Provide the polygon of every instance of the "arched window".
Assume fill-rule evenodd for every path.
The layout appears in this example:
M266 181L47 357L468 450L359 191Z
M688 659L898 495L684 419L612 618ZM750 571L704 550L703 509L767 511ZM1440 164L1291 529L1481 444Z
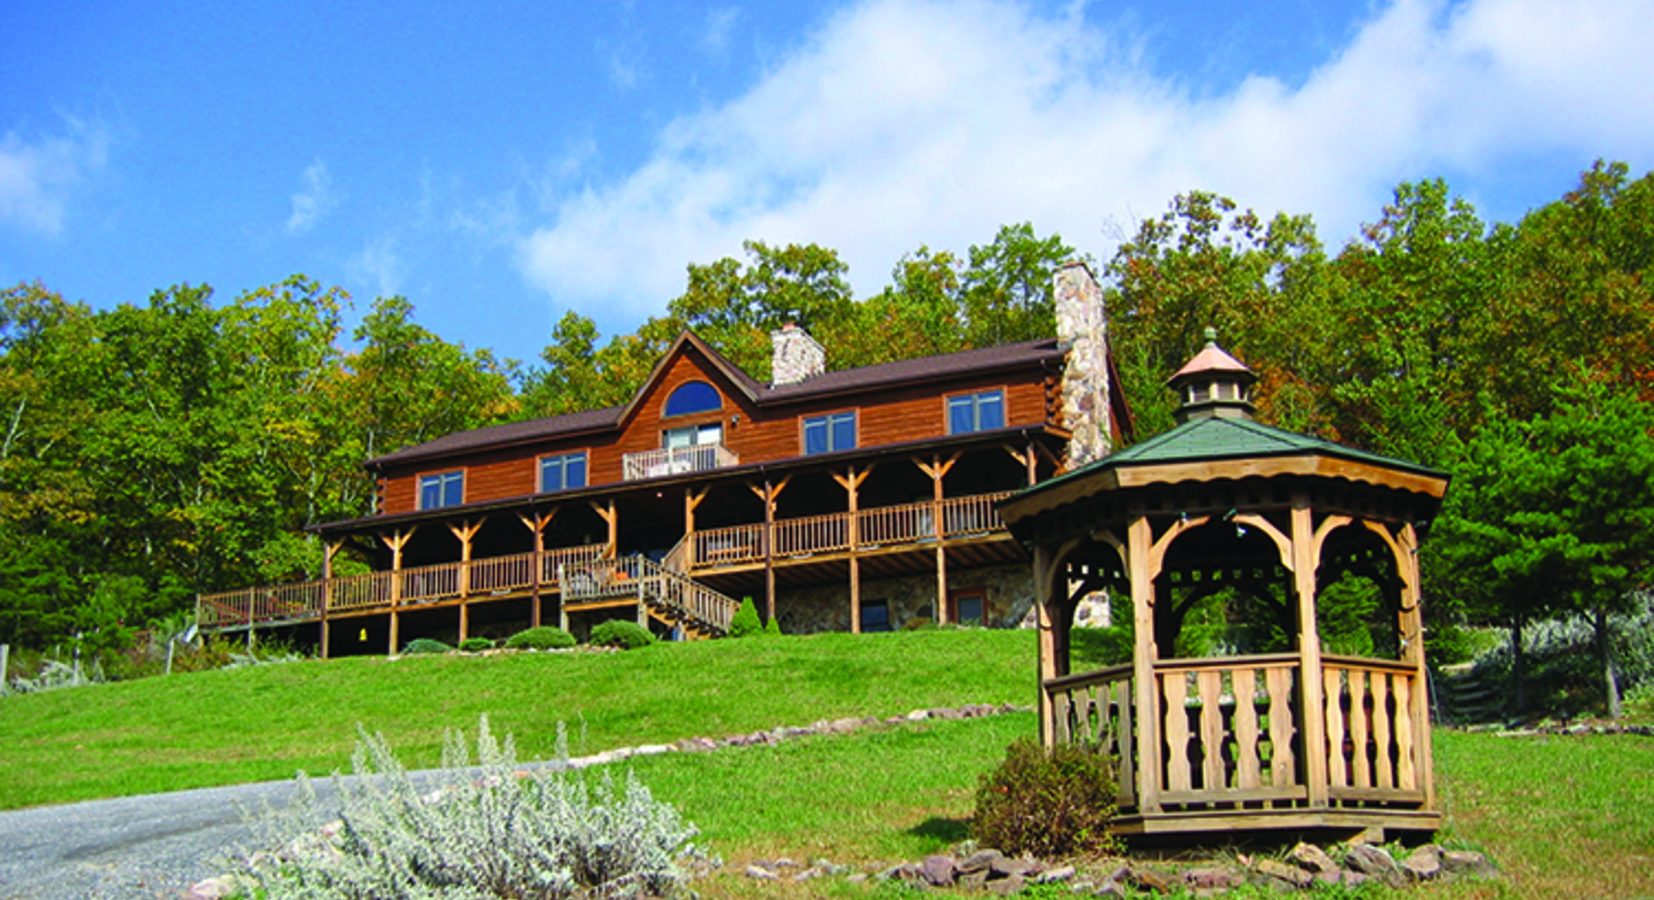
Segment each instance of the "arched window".
M722 406L721 396L711 385L701 381L690 381L676 388L666 402L664 416L675 416L717 410Z

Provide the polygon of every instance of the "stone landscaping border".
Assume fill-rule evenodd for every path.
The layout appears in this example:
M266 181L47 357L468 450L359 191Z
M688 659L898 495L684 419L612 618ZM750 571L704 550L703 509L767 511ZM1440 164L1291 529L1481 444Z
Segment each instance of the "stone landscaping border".
M799 737L847 734L878 726L895 726L933 720L958 720L1021 712L1032 712L1034 707L1005 704L968 704L963 706L913 710L905 715L885 718L873 717L854 717L831 720L819 720L807 726L779 726L772 729L726 735L722 738L692 737L682 739L670 744L654 744L619 748L581 757L570 757L565 766L575 769L614 763L634 757L676 752L707 752L724 748L776 744Z
M861 872L819 858L806 867L786 858L749 863L743 874L753 880L801 882L842 875L847 881L900 880L919 890L947 889L1009 896L1037 884L1065 883L1072 895L1120 899L1134 894L1179 895L1213 899L1249 884L1283 893L1315 890L1324 885L1356 888L1373 881L1396 889L1427 882L1498 878L1499 873L1483 854L1428 844L1415 849L1398 862L1384 847L1358 843L1335 846L1340 858L1313 844L1299 843L1282 859L1238 855L1229 860L1210 861L1187 867L1169 867L1122 859L1104 860L1078 867L1074 864L1008 857L994 849L979 849L967 841L949 853Z

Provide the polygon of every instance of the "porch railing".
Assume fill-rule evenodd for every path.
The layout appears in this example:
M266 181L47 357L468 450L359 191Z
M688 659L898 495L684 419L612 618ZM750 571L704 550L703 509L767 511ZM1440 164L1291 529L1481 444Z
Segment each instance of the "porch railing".
M625 454L623 458L623 478L627 481L714 470L739 465L739 457L722 444L703 444L689 447L668 448Z
M533 587L536 556L541 567L540 585L549 588L557 587L558 572L565 565L598 559L607 550L605 543L543 551L427 566L199 595L196 615L200 628L223 628L319 618L326 613L359 612L401 604L419 604L479 595L498 595L527 591Z
M853 531L850 511L779 520L773 523L774 556L784 558L855 549L873 549L1005 531L993 505L1011 492L993 493L858 510ZM693 566L697 568L713 568L761 562L765 559L765 524L755 523L694 532Z
M1137 705L1130 665L1050 679L1043 685L1051 710L1050 734L1055 742L1095 744L1120 755L1120 808L1128 811L1151 787L1163 806L1191 808L1267 803L1302 806L1310 796L1305 753L1300 705L1300 658L1295 654L1160 661L1154 665L1154 708L1146 719ZM1326 797L1343 805L1416 807L1423 802L1424 754L1416 735L1425 698L1411 665L1384 660L1326 656L1317 674L1325 691L1321 715L1326 736ZM1163 755L1157 766L1145 769L1136 751L1138 729L1154 726Z

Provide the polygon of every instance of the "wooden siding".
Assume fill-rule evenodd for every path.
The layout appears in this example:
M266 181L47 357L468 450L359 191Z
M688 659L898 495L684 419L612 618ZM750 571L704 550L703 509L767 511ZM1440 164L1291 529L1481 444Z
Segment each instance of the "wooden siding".
M586 450L589 485L611 484L623 481L623 456L660 448L665 429L718 422L724 426L724 444L744 464L794 458L802 455L802 419L827 413L856 411L858 447L863 448L946 436L946 396L1001 388L1005 391L1007 426L1041 426L1054 417L1053 382L1038 368L994 373L892 390L885 389L763 408L756 407L695 349L687 348L670 362L637 404L621 431L468 454L459 458L426 460L387 471L381 511L386 514L408 513L417 509L418 480L422 475L462 468L466 471L465 503L510 499L538 492L538 461L541 456ZM666 401L680 385L697 379L711 384L723 398L722 410L669 417L662 415Z

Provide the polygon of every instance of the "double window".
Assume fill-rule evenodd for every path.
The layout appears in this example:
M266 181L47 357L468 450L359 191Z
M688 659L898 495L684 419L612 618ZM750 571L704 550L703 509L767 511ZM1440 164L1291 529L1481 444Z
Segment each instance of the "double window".
M419 508L423 510L434 509L459 505L463 503L464 485L464 470L452 471L421 476L419 480Z
M663 447L667 449L676 449L708 445L721 444L723 432L721 423L709 423L668 429L663 432Z
M960 434L1000 429L1005 427L1005 415L1004 392L997 390L947 397L948 433Z
M804 455L812 455L853 449L857 446L856 433L856 412L850 411L805 418L803 422Z
M585 451L542 457L540 464L540 492L556 491L587 486L587 456Z

